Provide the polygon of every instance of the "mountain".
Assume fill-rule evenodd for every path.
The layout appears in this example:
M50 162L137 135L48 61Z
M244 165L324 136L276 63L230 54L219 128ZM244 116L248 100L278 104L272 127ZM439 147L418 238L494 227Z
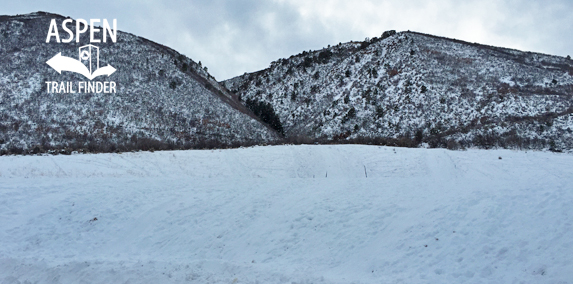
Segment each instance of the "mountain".
M128 33L117 31L117 42L98 43L100 67L110 65L118 71L108 76L100 76L90 81L81 75L63 70L60 74L45 63L59 53L63 56L77 58L79 47L89 44L89 33L84 33L79 42L56 43L54 37L50 43L45 43L51 20L56 18L60 38L65 40L69 36L61 27L61 22L69 18L43 12L14 16L0 16L0 153L21 153L87 151L122 151L138 149L180 149L247 145L264 143L275 140L278 136L276 132L263 123L238 101L237 97L226 90L198 63L167 47ZM99 82L112 81L116 83L116 93L82 93L68 94L52 92L45 82ZM67 26L75 33L75 20Z
M424 143L431 147L447 147L453 149L460 147L546 149L558 151L573 148L573 60L567 58L490 46L413 32L387 31L380 37L330 46L317 51L310 51L272 62L269 68L221 82L241 98L242 102L264 118L278 131L283 131L287 139L338 143L352 141L409 146L416 146Z
M273 143L282 141L332 143L356 142L408 146L446 147L452 149L471 147L489 148L494 147L563 150L573 150L573 60L566 58L483 45L413 32L385 32L382 37L335 45L277 60L267 69L218 82L198 63L168 47L128 33L117 31L117 42L98 43L100 66L110 65L117 70L109 76L100 76L90 81L81 75L66 71L59 73L46 63L57 55L76 58L80 47L89 44L88 32L76 43L45 43L51 20L55 19L59 28L66 17L43 12L16 16L0 16L0 154L80 151L103 152L137 150L205 148ZM45 82L102 82L116 82L116 93L56 93ZM69 35L60 28L59 35L64 40ZM75 20L68 27L75 33Z

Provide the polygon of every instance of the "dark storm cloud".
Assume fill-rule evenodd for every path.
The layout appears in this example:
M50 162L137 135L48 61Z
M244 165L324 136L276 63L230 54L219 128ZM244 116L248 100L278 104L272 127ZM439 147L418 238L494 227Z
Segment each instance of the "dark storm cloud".
M309 50L352 40L362 40L366 37L374 37L389 29L416 31L481 43L565 56L573 53L573 40L570 34L573 29L573 1L563 0L559 1L493 0L471 1L438 0L434 1L357 1L327 0L323 1L281 0L268 1L242 0L187 1L182 0L168 1L151 0L145 1L100 1L82 2L65 0L49 3L45 1L11 1L3 4L1 14L17 14L43 10L77 18L117 18L119 29L148 38L171 47L204 64L217 79L225 79L244 73L266 68L271 61Z

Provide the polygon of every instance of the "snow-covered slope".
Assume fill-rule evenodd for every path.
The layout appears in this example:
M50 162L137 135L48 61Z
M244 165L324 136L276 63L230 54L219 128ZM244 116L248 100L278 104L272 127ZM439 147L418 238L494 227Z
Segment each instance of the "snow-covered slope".
M172 151L62 156L1 156L0 164L0 283L571 283L573 273L573 155L545 152L490 150L451 151L440 149L415 149L350 145L257 147L227 150Z
M393 143L409 146L425 142L434 147L456 148L474 146L486 148L499 147L532 149L551 148L556 150L573 148L573 59L489 46L412 32L386 33L382 37L341 44L315 51L310 51L273 62L267 69L233 78L223 82L229 89L240 96L246 105L270 104L286 135L333 140L360 138L368 139L394 139Z
M110 76L96 77L92 82L112 81L116 83L116 93L82 93L69 94L48 92L46 82L72 82L78 92L77 82L88 81L84 76L63 70L61 75L45 63L61 51L62 56L77 58L79 47L89 43L89 32L83 35L79 43L56 43L54 37L49 44L45 42L51 19L56 19L61 39L68 39L68 34L60 27L65 18L59 15L40 12L33 14L14 16L0 16L0 153L45 152L50 150L123 151L134 149L173 149L231 145L248 145L267 142L277 137L273 130L264 125L231 94L203 69L201 65L172 49L131 34L117 31L117 43L110 42L98 44L100 66L110 65L118 70ZM67 26L75 32L75 21Z

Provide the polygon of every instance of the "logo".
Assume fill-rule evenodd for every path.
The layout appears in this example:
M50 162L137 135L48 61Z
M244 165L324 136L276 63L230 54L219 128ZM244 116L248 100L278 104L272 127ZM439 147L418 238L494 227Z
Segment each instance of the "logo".
M99 47L89 44L79 48L79 60L69 57L63 56L59 53L46 62L46 63L61 75L61 71L68 71L80 74L91 80L96 77L103 75L109 76L117 70L110 65L100 68L99 65Z
M64 56L60 52L45 63L60 74L63 71L73 72L84 76L90 81L99 76L110 76L117 70L112 66L108 64L104 67L100 67L100 49L91 43L107 42L108 36L108 32L111 40L115 43L117 39L117 21L113 19L113 30L106 19L103 20L103 39L99 39L94 35L102 31L98 28L94 28L94 24L101 21L98 19L90 19L90 43L78 48L78 59L70 57ZM48 92L57 93L77 93L86 93L90 92L101 93L115 93L116 87L115 82L77 82L77 89L72 82L46 82ZM54 37L57 43L70 43L74 38L74 33L68 28L67 24L71 23L72 19L67 19L62 22L62 29L69 34L69 38L60 40L60 37L55 19L52 18L46 40L47 44ZM87 21L79 18L76 22L76 42L80 42L80 35L86 32L88 28Z

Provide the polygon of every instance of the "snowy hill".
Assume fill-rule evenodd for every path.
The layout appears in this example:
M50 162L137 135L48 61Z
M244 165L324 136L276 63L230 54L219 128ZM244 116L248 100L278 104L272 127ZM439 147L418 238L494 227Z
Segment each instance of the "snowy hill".
M315 51L309 51L273 62L267 69L233 78L222 83L239 96L245 104L256 110L268 104L264 112L275 118L275 129L283 129L287 137L300 137L320 140L339 140L378 141L384 143L411 146L424 142L433 147L459 148L475 146L485 148L495 147L560 150L573 148L573 59L483 45L407 31L398 33L385 32L382 37L359 42L342 43Z
M350 42L277 60L267 69L218 83L201 64L169 48L137 36L119 31L116 43L100 43L100 65L113 65L118 71L109 77L96 77L93 82L117 81L117 93L56 94L47 91L45 81L84 81L83 76L65 71L60 75L45 63L60 52L67 57L77 56L77 48L88 43L88 35L68 44L45 43L50 20L55 18L59 26L67 17L40 12L25 15L0 16L0 155L8 153L69 152L76 150L87 152L111 152L132 150L210 148L283 142L281 135L289 141L353 142L406 146L418 146L425 142L431 147L459 148L463 147L541 149L560 151L573 150L573 60L567 58L487 46L412 32L384 33L382 37L359 42ZM60 38L67 38L65 31L59 29ZM70 29L75 32L75 25L69 24Z
M442 149L418 149L349 145L259 147L225 150L204 150L46 156L1 156L0 162L0 283L570 283L573 276L573 155L546 152L498 150L449 151Z
M215 147L226 145L250 145L274 140L277 136L273 130L263 124L231 94L217 83L200 64L169 48L134 35L118 31L116 43L109 41L98 44L100 66L112 65L117 71L110 76L96 77L92 82L112 81L116 83L116 93L86 93L66 94L49 91L45 82L71 82L88 81L84 76L63 70L61 75L45 63L59 53L63 56L77 58L79 47L90 43L88 33L82 36L80 42L56 43L53 37L50 43L45 43L51 19L56 19L61 40L69 37L61 27L61 22L67 19L59 15L40 12L18 16L0 16L0 153L10 153L83 150L112 152L118 150L124 151L132 149L169 149ZM74 20L68 27L74 32L76 27Z

